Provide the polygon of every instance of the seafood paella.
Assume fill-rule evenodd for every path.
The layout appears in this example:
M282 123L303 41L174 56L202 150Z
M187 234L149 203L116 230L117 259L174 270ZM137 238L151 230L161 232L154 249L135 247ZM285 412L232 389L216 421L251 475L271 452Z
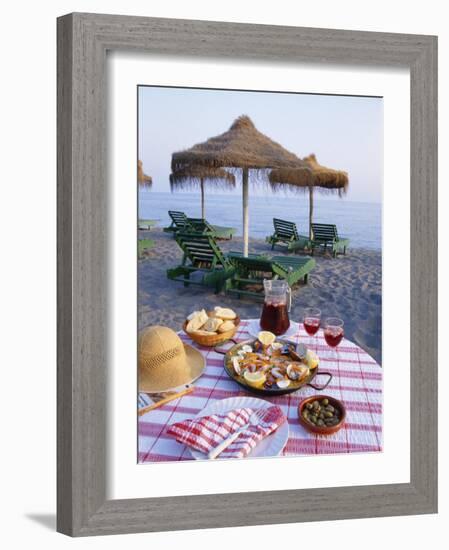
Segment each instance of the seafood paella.
M261 390L280 390L295 391L307 383L315 376L319 363L319 359L315 353L302 344L297 344L276 338L271 332L261 331L256 340L236 344L226 353L225 362L226 370L236 381L242 385Z

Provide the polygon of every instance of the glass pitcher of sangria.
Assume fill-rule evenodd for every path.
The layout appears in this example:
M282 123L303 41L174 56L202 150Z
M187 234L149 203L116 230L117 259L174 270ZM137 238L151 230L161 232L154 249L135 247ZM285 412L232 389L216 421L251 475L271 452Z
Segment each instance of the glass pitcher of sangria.
M265 279L263 280L265 294L264 303L260 320L260 327L264 330L269 331L278 336L284 334L290 326L289 313L291 306L291 290L288 284L285 280L273 280Z

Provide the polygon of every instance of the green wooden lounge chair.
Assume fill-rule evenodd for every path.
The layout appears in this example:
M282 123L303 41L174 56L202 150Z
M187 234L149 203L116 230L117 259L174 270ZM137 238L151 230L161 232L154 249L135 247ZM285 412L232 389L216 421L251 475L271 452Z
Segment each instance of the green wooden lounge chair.
M198 218L187 218L189 225L192 226L194 232L208 234L212 235L216 239L224 239L228 240L233 238L231 237L236 233L236 228L211 225L206 219Z
M175 235L177 231L189 232L190 231L197 233L209 234L217 239L231 239L236 230L236 228L211 225L207 220L200 218L188 218L183 211L168 211L169 215L172 220L171 226L164 228L164 232L173 232Z
M180 211L173 211L169 210L168 213L172 221L170 225L162 230L165 232L171 232L175 233L178 231L187 229L188 225L188 221L187 217L185 213Z
M167 270L167 277L172 280L184 282L184 286L195 284L214 287L216 293L223 289L227 278L231 277L234 272L233 265L227 257L220 249L215 240L211 235L189 232L178 232L175 237L178 244L184 252L182 262L179 266Z
M336 257L338 253L346 254L346 248L349 244L349 239L345 238L339 238L336 225L328 224L312 223L312 255L315 248L323 247L325 252L328 247L329 247L334 257Z
M270 278L276 279L278 278L285 279L291 287L302 279L307 283L310 271L315 267L316 263L314 259L308 256L300 257L294 257L276 256L271 258L264 256L251 255L247 257L243 257L240 253L230 252L228 256L235 268L234 276L226 281L226 289L228 293L235 294L239 296L244 295L263 297L263 279Z
M274 234L266 238L267 242L272 245L272 251L277 243L281 243L287 245L287 250L291 251L308 248L310 243L308 237L299 234L295 223L277 218L273 218Z

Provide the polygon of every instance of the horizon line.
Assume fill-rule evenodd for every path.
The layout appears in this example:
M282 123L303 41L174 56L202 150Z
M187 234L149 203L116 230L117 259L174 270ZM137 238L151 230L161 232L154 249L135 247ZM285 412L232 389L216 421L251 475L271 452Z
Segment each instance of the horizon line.
M331 200L338 201L343 199L347 202L365 203L372 204L382 205L384 201L366 200L361 200L351 199L344 197L328 197L318 194L314 195L314 199L317 200L323 198L326 200L333 201ZM139 196L141 192L143 193L154 194L168 194L172 195L193 194L200 194L200 191L193 190L182 190L174 192L170 190L164 191L157 191L147 190L139 188L138 191ZM216 193L209 191L208 194L209 195L224 197L240 196L236 193ZM299 196L292 193L293 194L283 194L285 195L278 194L274 194L271 196L276 196L280 198ZM253 197L263 197L264 195L255 194Z

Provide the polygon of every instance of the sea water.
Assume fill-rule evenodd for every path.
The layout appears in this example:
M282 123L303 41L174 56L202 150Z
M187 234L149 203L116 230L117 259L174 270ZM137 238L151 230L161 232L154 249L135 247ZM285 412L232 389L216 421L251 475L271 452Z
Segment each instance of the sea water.
M356 202L345 199L331 199L315 194L313 221L317 223L330 223L336 225L340 236L349 238L351 247L363 248L380 250L382 233L382 206L378 203ZM299 232L304 235L308 235L309 195L283 195L271 194L266 196L250 195L249 202L249 225L250 237L263 239L273 233L273 218L276 217L296 223ZM196 192L166 193L139 189L139 218L158 220L158 226L165 227L171 223L167 210L177 210L185 212L188 217L201 217L201 207L200 194ZM242 235L242 200L239 194L222 194L208 193L205 199L206 219L213 224L237 228L236 236Z

